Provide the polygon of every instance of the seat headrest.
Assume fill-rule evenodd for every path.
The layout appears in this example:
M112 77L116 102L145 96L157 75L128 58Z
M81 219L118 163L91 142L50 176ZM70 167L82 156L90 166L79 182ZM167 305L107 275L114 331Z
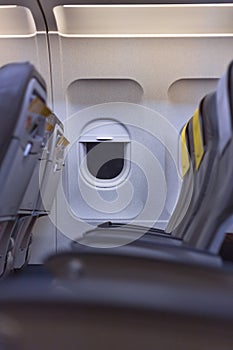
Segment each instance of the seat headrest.
M24 100L27 89L29 83L33 78L37 80L43 88L46 91L46 86L44 81L40 75L36 70L33 65L28 62L24 62L22 63L14 63L8 64L4 66L0 69L0 116L1 120L0 135L0 166L3 159L16 126Z

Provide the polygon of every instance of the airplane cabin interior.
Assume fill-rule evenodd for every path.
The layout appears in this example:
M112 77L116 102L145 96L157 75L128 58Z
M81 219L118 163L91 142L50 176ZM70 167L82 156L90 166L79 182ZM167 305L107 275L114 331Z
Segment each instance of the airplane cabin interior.
M0 0L0 297L0 350L120 350L138 349L181 350L231 350L233 342L233 64L233 1L183 0L48 0Z

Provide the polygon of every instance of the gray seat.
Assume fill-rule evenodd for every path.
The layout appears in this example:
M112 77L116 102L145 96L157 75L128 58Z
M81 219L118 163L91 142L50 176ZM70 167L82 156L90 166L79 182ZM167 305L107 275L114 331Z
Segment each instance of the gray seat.
M28 184L35 168L38 156L40 152L45 128L45 117L39 113L35 113L32 108L35 99L38 95L44 101L46 98L46 90L44 81L39 74L30 63L17 63L6 65L0 69L0 116L2 120L0 131L0 216L1 223L0 242L0 274L1 276L12 262L12 253L13 243L11 236L22 200Z
M193 147L193 152L195 156L200 152L204 152L198 157L194 157L195 159L193 179L193 190L189 206L183 219L177 227L172 231L172 235L182 238L184 237L191 223L196 220L196 215L198 212L206 195L210 177L217 167L216 158L219 143L218 132L218 120L216 106L217 108L216 99L216 94L214 93L206 96L201 102L198 111L198 115L195 116L197 124L194 127L194 118L192 121L192 127L189 131L189 138Z
M21 203L18 218L12 236L14 243L13 256L14 254L14 269L22 269L27 263L30 256L30 248L32 240L32 230L37 220L41 217L49 214L56 192L64 161L64 152L68 142L64 136L64 132L62 123L42 101L37 101L38 105L40 105L46 115L46 126L43 141L44 146L38 156L36 165L23 199Z
M233 61L229 66L226 73L219 83L216 96L217 102L218 129L219 139L219 145L213 169L209 176L209 181L205 197L202 202L199 210L196 216L185 233L184 240L193 246L198 249L205 250L215 254L218 254L226 233L231 232L233 220L232 218L233 212L233 184L232 180L233 172L232 160L233 154L233 80Z
M212 349L231 349L233 338L232 330L233 324L233 281L232 270L207 268L164 262L158 262L143 258L135 258L114 256L108 257L93 255L79 258L64 254L61 259L47 261L46 266L53 275L54 279L44 274L40 267L31 267L18 276L12 276L0 283L0 302L2 327L0 333L4 328L8 330L5 340L6 344L17 344L16 349L28 349L63 350L67 347L74 350L79 346L83 350L131 349L133 343L133 349L154 349L156 345L160 349L168 350L173 349L177 350L190 348L190 343L193 350ZM53 324L55 332L50 329Z

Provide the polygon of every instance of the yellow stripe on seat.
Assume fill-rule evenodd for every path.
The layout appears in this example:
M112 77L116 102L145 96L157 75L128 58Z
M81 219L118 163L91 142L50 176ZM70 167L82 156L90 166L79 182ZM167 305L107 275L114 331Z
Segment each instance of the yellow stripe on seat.
M199 115L198 109L196 109L195 113L194 111L193 122L193 133L194 147L195 165L196 170L198 170L202 160L204 153L204 147L203 138L201 130Z
M182 130L181 137L181 146L182 164L182 177L184 177L188 171L190 167L190 163L188 150L186 140L186 130L188 123L186 123Z

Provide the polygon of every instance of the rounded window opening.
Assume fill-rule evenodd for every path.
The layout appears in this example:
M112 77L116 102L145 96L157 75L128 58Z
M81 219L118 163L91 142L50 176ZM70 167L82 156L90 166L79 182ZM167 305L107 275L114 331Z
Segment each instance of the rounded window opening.
M86 154L86 162L88 170L92 176L98 179L103 180L110 180L115 178L119 176L123 170L125 161L124 160L125 147L124 143L120 142L85 142Z
M115 187L124 181L128 176L130 169L130 139L128 131L125 126L118 122L111 120L103 119L94 121L85 128L78 141L80 174L84 180L94 187L105 188Z

